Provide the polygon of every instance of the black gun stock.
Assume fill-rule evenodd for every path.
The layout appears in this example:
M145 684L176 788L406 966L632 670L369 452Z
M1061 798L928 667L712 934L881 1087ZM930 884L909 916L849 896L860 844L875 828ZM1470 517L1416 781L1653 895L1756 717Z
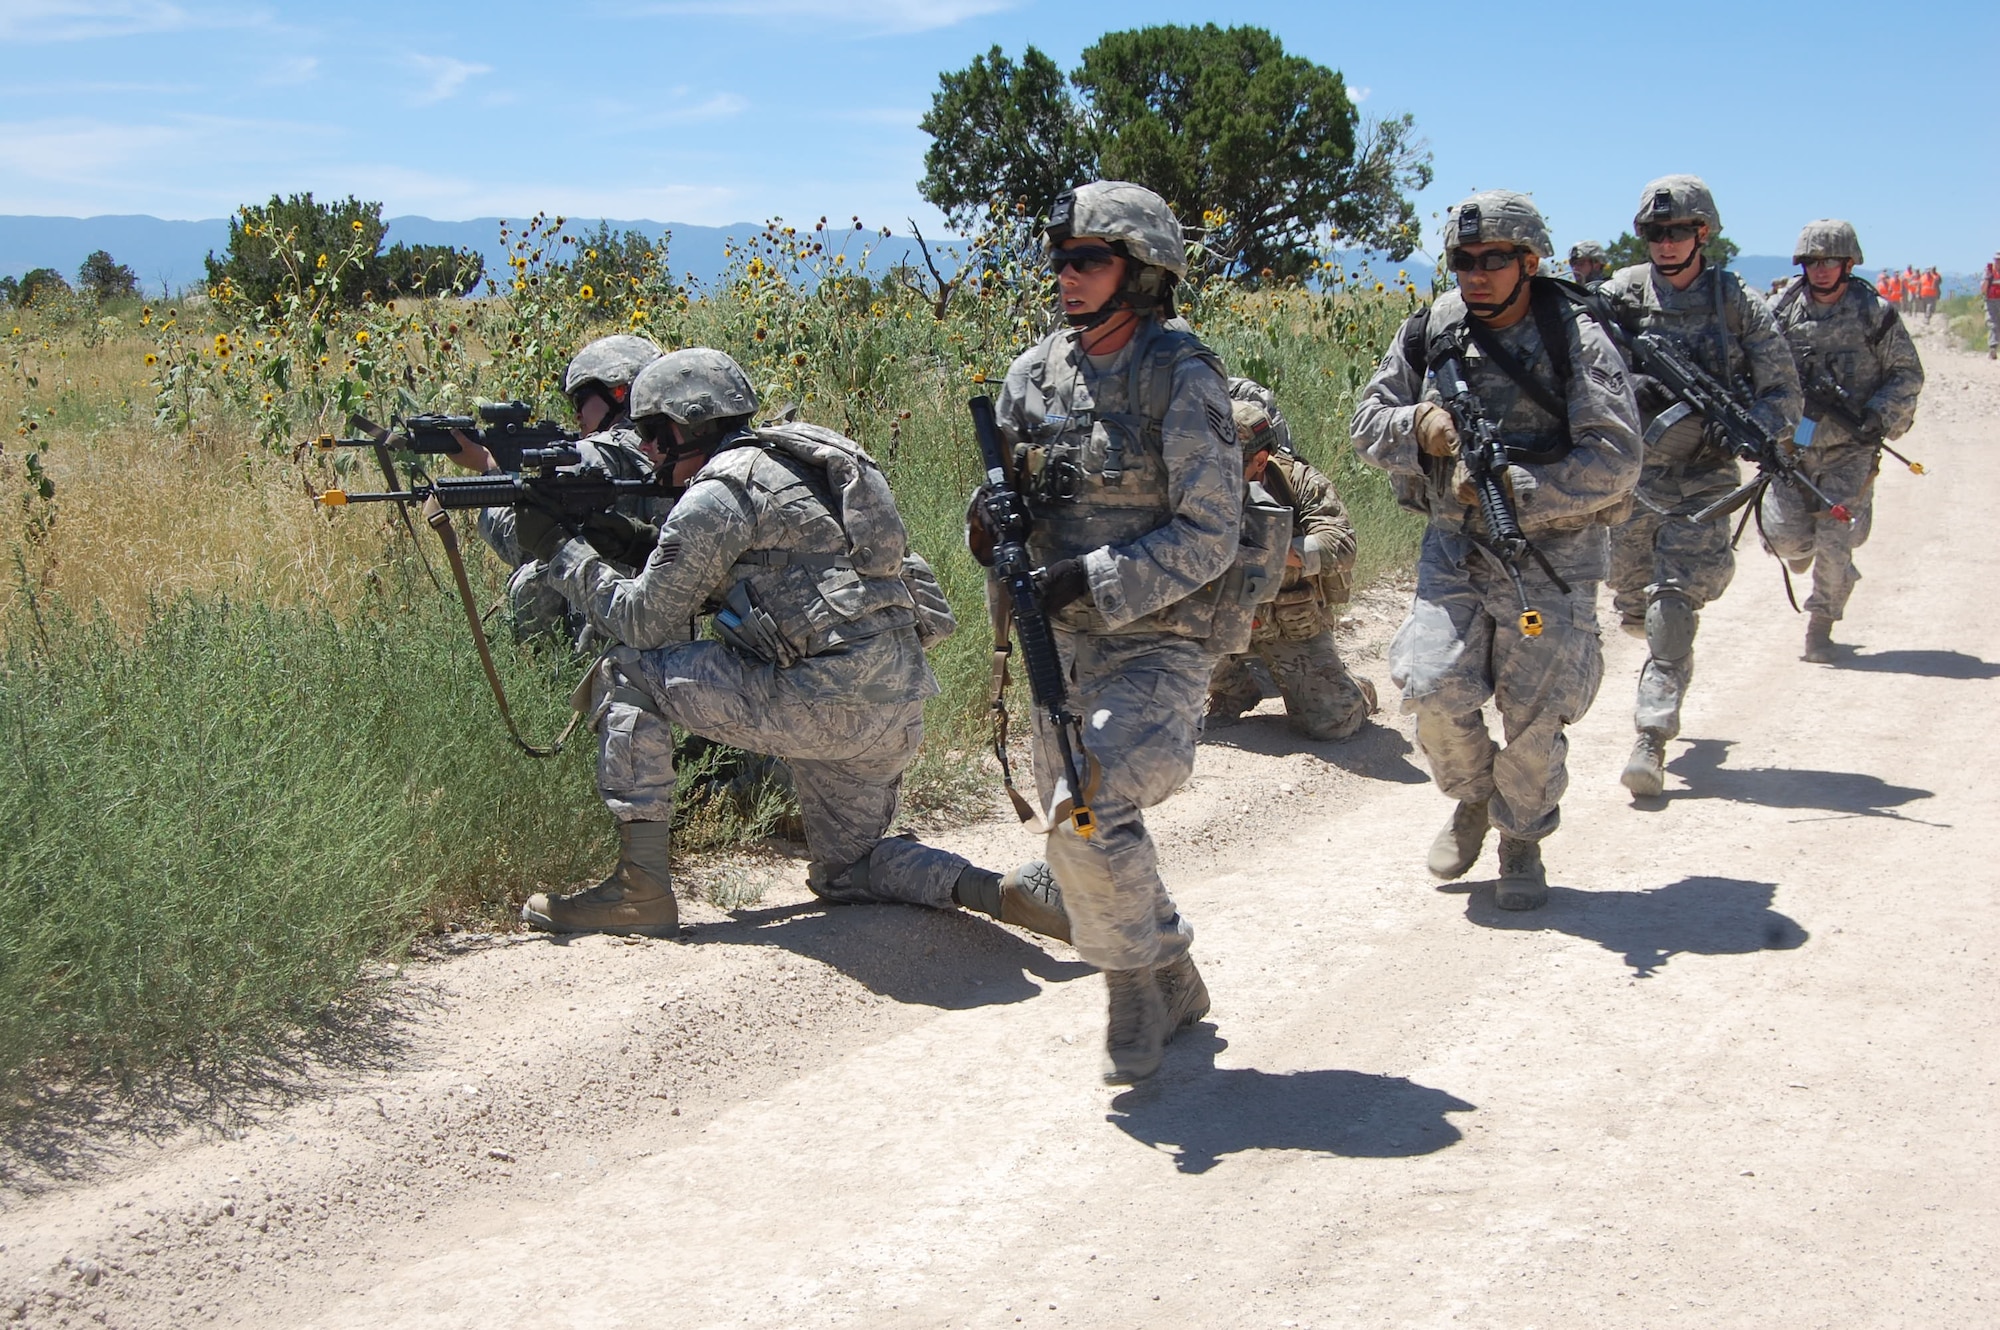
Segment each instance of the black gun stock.
M1095 818L1089 806L1089 793L1080 775L1076 752L1081 745L1081 718L1070 709L1059 656L1038 591L1025 541L1032 521L1025 503L1011 483L991 398L983 394L972 398L968 404L986 473L984 512L995 538L993 573L1008 595L1013 633L1019 640L1033 703L1047 717L1057 742L1071 796L1070 822L1077 835L1087 838L1095 832ZM1000 660L993 700L996 717L996 750L1010 796L1027 821L1025 804L1015 791L1006 753L1005 654L1009 649L1003 631L994 645Z

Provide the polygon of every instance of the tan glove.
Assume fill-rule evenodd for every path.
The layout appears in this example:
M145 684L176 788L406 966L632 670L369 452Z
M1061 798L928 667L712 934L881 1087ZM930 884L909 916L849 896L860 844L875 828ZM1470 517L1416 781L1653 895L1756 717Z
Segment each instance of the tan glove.
M1434 403L1424 402L1415 407L1414 430L1421 453L1438 457L1451 457L1457 454L1459 447L1459 437L1449 412Z

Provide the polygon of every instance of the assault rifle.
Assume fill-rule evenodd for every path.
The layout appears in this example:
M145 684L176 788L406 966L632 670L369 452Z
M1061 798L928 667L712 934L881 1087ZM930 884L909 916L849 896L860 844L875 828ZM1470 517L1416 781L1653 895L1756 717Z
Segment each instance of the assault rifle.
M537 507L551 512L571 535L578 535L583 519L609 511L624 498L661 496L672 493L660 478L630 479L613 477L601 466L580 464L580 451L570 443L520 450L518 470L420 480L406 489L376 492L321 491L314 497L321 506L336 507L374 503L414 503L447 511L478 510L493 507Z
M1757 420L1727 387L1702 368L1679 342L1658 332L1640 332L1632 341L1638 369L1660 381L1669 393L1718 432L1727 449L1738 458L1756 463L1758 476L1690 517L1697 525L1757 501L1775 478L1791 481L1819 501L1836 521L1852 520L1846 507L1831 500L1803 471L1788 444Z
M1453 343L1433 355L1433 377L1445 407L1451 415L1460 440L1460 458L1474 491L1488 535L1480 546L1494 556L1511 579L1520 601L1519 629L1524 637L1540 637L1544 627L1542 615L1531 605L1520 569L1523 556L1532 557L1555 585L1566 595L1572 590L1524 535L1503 480L1507 465L1506 447L1463 371L1463 343Z
M1913 474L1924 475L1927 469L1888 444L1878 419L1871 423L1868 408L1821 366L1810 349L1805 349L1801 357L1801 379L1808 409L1808 422L1828 415L1844 424L1860 439L1888 453L1906 466Z
M1013 634L1019 638L1033 703L1047 717L1059 750L1071 799L1070 823L1079 837L1090 838L1097 826L1088 802L1095 779L1087 787L1079 772L1077 749L1082 746L1082 721L1069 705L1060 659L1035 581L1025 541L1032 522L1026 503L1011 484L991 398L983 394L970 399L969 406L986 473L983 509L994 535L993 571L1008 596L1006 608L996 612L995 670L992 706L996 716L994 745L1008 793L1024 822L1040 822L1015 788L1007 755L1006 664L1010 651L1007 619L1011 617Z
M386 438L380 428L363 418L353 417L349 426L364 431L365 437L336 438L325 434L315 441L318 449L385 446L391 449L426 455L454 455L461 450L453 431L461 432L489 451L504 472L521 471L523 452L575 441L582 436L553 422L533 420L534 408L524 401L478 404L475 416L456 416L434 413L393 417Z

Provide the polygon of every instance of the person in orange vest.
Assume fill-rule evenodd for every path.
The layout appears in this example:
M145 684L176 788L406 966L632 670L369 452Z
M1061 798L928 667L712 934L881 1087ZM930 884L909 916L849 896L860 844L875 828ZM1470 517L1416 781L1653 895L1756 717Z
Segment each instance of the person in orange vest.
M1905 313L1913 312L1919 296L1919 274L1913 265L1906 267L1900 280L1903 308Z
M1919 275L1919 305L1927 326L1935 312L1940 293L1940 276L1937 268L1930 267Z
M1989 343L1989 359L2000 358L2000 251L1996 251L1993 261L1986 264L1982 286Z
M1879 294L1892 305L1899 305L1901 297L1900 277L1892 270L1884 270L1880 275L1876 285Z

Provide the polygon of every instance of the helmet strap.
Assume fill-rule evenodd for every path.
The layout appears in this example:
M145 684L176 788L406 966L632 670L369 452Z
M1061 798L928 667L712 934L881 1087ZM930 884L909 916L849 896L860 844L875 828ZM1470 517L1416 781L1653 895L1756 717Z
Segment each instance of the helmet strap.
M1668 265L1654 260L1653 265L1658 272L1670 278L1680 275L1690 267L1700 262L1702 258L1702 247L1698 242L1685 259L1677 264Z
M1525 271L1522 263L1517 261L1514 267L1517 274L1517 280L1513 289L1504 301L1496 302L1476 302L1465 300L1466 308L1483 322L1489 323L1502 316L1526 295L1529 289L1531 279Z
M1853 267L1853 260L1843 260L1839 276L1832 284L1822 287L1812 280L1810 268L1804 269L1805 280L1810 291L1816 296L1830 301L1842 293L1850 278Z

